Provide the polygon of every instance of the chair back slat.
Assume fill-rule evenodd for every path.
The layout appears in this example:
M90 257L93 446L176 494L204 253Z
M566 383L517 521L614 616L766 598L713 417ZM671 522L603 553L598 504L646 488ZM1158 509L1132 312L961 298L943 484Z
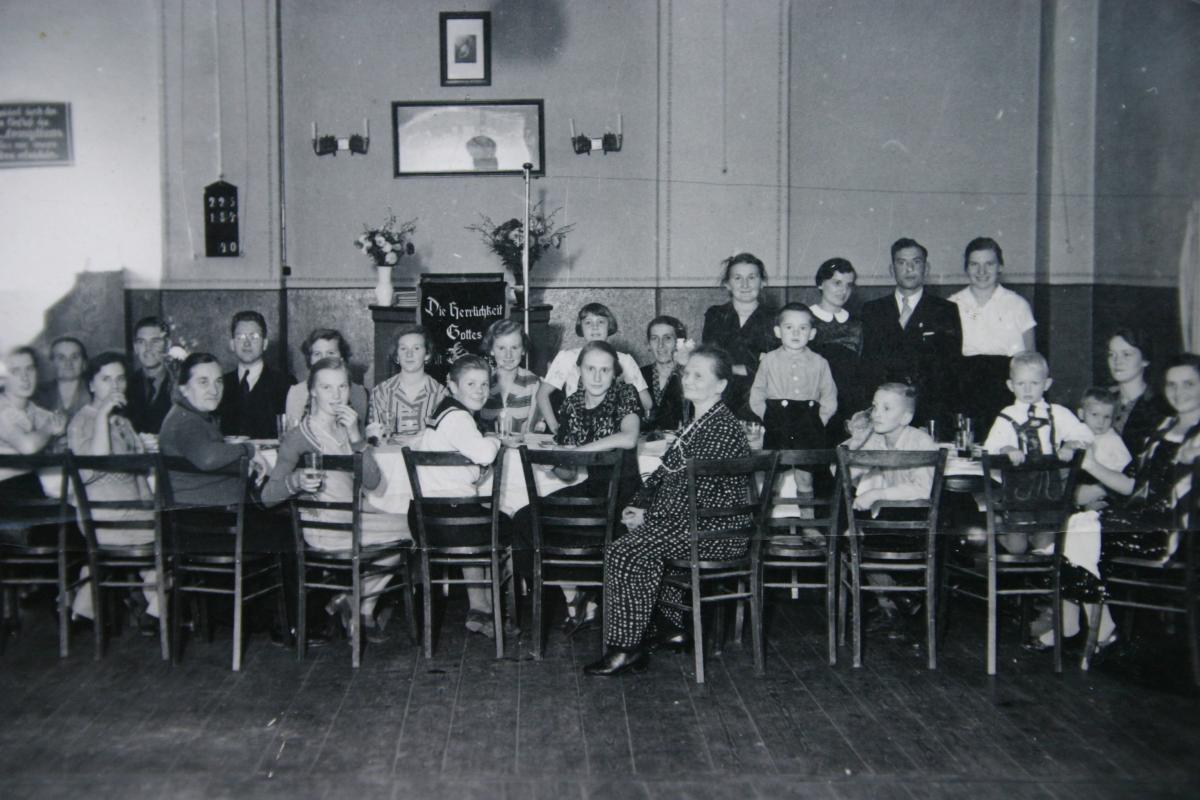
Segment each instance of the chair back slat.
M499 449L490 465L479 465L459 452L414 450L406 445L402 452L413 496L413 504L416 526L412 533L417 547L423 550L429 549L429 532L440 530L451 532L468 527L491 527L491 549L499 548L500 516L500 495L503 479L504 448ZM464 467L491 468L492 491L490 499L476 496L442 497L425 495L421 482L421 469L431 470ZM483 510L479 513L450 516L436 513L436 509L473 508L480 505Z
M989 552L995 552L995 536L1002 534L1022 533L1028 536L1039 534L1053 534L1055 541L1053 552L1056 558L1060 550L1068 518L1074 512L1075 490L1084 452L1076 451L1071 461L1063 462L1056 459L1035 459L1016 466L1005 456L994 457L985 452L982 456L987 523L989 534Z
M878 531L907 531L927 533L925 546L930 552L935 547L941 494L948 451L943 448L932 450L852 450L843 444L837 450L837 455L849 543L853 557L857 559L863 534ZM884 500L873 504L873 512L885 509L894 509L924 512L919 519L909 520L876 519L856 515L854 507L856 492L855 471L877 469L888 470L928 469L933 468L930 497L910 500Z
M686 462L689 511L688 529L692 564L700 562L699 542L708 540L749 537L752 547L757 547L762 537L765 521L769 516L779 456L778 451L768 451L741 458L704 460L689 458ZM742 500L729 506L705 506L700 504L699 489L702 478L741 478L744 494ZM713 526L705 521L742 519L749 517L748 523ZM759 491L760 478L764 491Z
M596 546L606 548L611 542L614 530L619 521L619 492L624 454L619 448L601 451L547 450L531 450L523 444L519 452L529 502L532 545L535 550L541 551L547 533L556 530L575 536L586 535L590 531L597 534ZM593 474L607 476L605 495L600 497L562 496L555 493L543 496L538 489L534 470L535 466L587 469Z
M291 498L290 505L293 536L298 553L304 549L304 529L348 533L347 549L354 558L362 551L362 491L364 454L360 451L350 455L323 455L321 459L321 471L347 474L351 481L350 499L344 501L316 500L306 495L296 495ZM304 512L341 512L350 516L349 520L327 520L306 516Z

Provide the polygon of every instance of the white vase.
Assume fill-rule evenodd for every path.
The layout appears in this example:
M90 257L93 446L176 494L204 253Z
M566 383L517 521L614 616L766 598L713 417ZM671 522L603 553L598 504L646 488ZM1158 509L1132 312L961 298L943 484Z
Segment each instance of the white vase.
M393 267L385 265L376 267L377 273L377 283L375 287L375 295L376 305L381 306L392 306L393 292L392 275Z

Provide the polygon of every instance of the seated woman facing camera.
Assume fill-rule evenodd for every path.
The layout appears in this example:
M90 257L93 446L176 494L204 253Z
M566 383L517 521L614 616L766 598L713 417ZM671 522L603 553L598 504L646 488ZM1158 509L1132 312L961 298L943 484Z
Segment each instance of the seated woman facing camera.
M560 409L558 430L555 439L559 445L582 451L622 449L625 457L621 467L622 480L619 490L621 502L632 496L639 479L636 452L642 408L634 387L620 379L623 371L617 351L603 339L588 342L580 351L576 364L580 374L579 388L565 399ZM598 609L594 594L563 587L569 614L562 627L570 635L594 625ZM522 509L513 519L515 566L526 579L533 579L532 541L527 509ZM558 491L557 496L606 497L610 475L591 469L582 483ZM559 477L571 481L575 476L559 468Z
M480 350L483 355L490 358L494 365L488 398L479 416L486 429L502 434L529 432L538 420L537 394L541 381L537 375L520 365L529 349L529 339L520 323L512 319L503 319L492 323L485 334Z
M681 644L687 641L681 612L665 603L683 600L678 588L662 585L666 559L687 557L690 545L687 533L688 505L687 459L724 459L744 457L751 453L742 425L721 399L733 373L729 357L720 349L702 345L692 353L683 370L682 383L684 398L694 404L695 417L666 452L662 462L621 515L629 533L616 540L606 553L605 612L608 616L605 637L608 654L584 668L587 674L609 676L645 669L652 644ZM747 486L744 478L709 477L697 479L698 502L707 507L733 506L743 501ZM743 556L749 543L744 537L700 541L700 556L704 559L725 559ZM722 525L742 524L733 516L715 522ZM650 632L656 606L658 611L655 635Z
M682 369L676 358L676 344L687 340L687 330L683 323L673 316L663 315L651 320L647 327L647 342L654 358L653 362L642 367L641 373L649 388L652 406L647 418L646 429L651 430L675 430L682 425L686 414L686 404L684 400L680 380Z
M344 503L353 500L353 477L346 472L328 471L318 477L303 468L306 453L342 456L363 452L363 489L375 489L381 481L380 470L361 432L361 419L350 401L354 390L345 362L338 357L326 357L312 365L306 385L309 395L307 411L296 428L289 430L281 440L276 464L262 493L263 505L275 506L301 493L316 501ZM386 514L362 513L362 547L395 542L408 536L404 520ZM350 545L348 532L305 527L303 531L306 544L316 550L349 551ZM379 642L387 639L374 615L378 596L364 596L359 611L368 641ZM328 615L339 618L345 632L349 631L354 610L348 595L343 593L334 597L325 608ZM302 519L325 522L349 522L349 516L344 510L304 509ZM392 576L385 574L362 579L363 595L378 593L386 587ZM391 556L372 562L372 566L388 566L398 563L400 556Z
M305 363L311 371L320 360L338 358L349 368L351 352L350 345L337 329L317 328L309 334L299 348ZM289 429L296 427L310 409L311 390L305 381L291 386L285 399L285 412ZM348 403L356 413L360 428L366 424L368 409L368 394L364 386L352 381L349 385Z

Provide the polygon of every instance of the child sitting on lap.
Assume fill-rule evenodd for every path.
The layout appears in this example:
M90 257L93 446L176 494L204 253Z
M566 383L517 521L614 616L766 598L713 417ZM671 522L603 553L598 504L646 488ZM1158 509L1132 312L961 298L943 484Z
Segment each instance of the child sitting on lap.
M1108 491L1113 490L1126 496L1132 490L1132 480L1124 472L1133 459L1121 437L1112 426L1119 400L1111 390L1100 387L1090 387L1083 395L1078 414L1094 435L1094 440L1087 448L1083 462L1076 494L1076 504L1088 510L1098 510L1107 506Z
M572 348L559 351L550 365L537 394L537 407L551 432L557 433L559 425L551 397L555 390L561 390L566 398L574 394L579 384L580 372L577 363L581 348ZM588 303L579 309L575 329L576 335L587 341L605 341L618 331L618 323L612 311L602 303ZM622 378L634 387L645 414L649 415L652 410L652 401L648 387L636 362L629 354L621 352L618 357L622 370Z

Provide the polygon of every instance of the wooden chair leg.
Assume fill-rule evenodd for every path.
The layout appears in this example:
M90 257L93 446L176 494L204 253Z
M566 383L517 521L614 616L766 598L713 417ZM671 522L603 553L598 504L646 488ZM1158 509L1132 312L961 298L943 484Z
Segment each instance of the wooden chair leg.
M839 645L844 647L847 642L847 611L849 599L849 594L845 585L846 577L846 569L844 564L839 564L838 569L838 641Z
M703 633L701 591L698 570L694 565L691 570L691 603L693 630L693 651L696 673L696 682L702 685L705 681L704 672L704 637Z
M733 644L740 648L743 642L746 610L747 603L744 600L735 602ZM737 584L737 593L746 593L746 580L739 578Z
M421 552L421 573L423 596L423 636L424 656L427 660L432 658L433 648L432 625L432 608L433 594L429 560L427 552Z
M862 668L862 617L861 584L861 571L857 563L851 564L853 629L852 633L853 647L853 668Z
M928 669L937 670L937 648L938 644L937 637L936 614L937 610L936 605L937 594L936 589L936 574L934 562L932 556L927 563L925 578L926 600L926 617L928 664Z
M505 654L505 649L502 600L501 595L501 585L503 577L498 551L493 550L491 554L490 587L492 596L495 651L495 659L502 659Z
M1185 594L1185 601L1187 605L1186 618L1186 634L1189 640L1189 649L1193 681L1195 686L1200 687L1200 608L1198 604L1200 600L1196 595L1194 589L1189 588Z
M158 601L159 617L159 630L161 657L163 661L170 661L170 647L168 617L174 604L168 605L166 587L168 579L168 573L161 549L156 550L155 566L156 582L155 589Z
M713 626L711 641L711 653L715 656L722 656L724 644L727 634L726 627L727 623L728 603L723 602L712 604Z
M297 661L301 661L306 657L307 645L307 569L303 549L303 542L300 542L297 553L297 601L296 640L295 645Z
M361 561L359 557L354 557L351 563L351 596L349 600L351 607L351 653L352 669L358 669L361 663L362 643L362 622L361 618L362 590Z
M838 624L837 617L841 594L839 590L835 560L832 556L827 559L826 568L826 603L828 660L829 666L835 666L837 661L837 638Z
M402 598L409 635L410 642L415 645L419 639L415 615L415 603L414 599L415 583L413 579L412 561L409 554L405 554L401 569L404 580L404 586L402 590Z
M1061 674L1063 667L1063 625L1061 591L1059 580L1060 570L1056 570L1052 580L1053 590L1051 595L1052 609L1052 621L1055 638L1053 652L1053 666L1056 674ZM1027 632L1027 627L1023 633Z
M542 571L542 558L540 550L535 550L533 554L532 621L533 652L534 660L543 660L543 638L544 634L543 619L544 587Z
M69 654L69 615L70 611L68 599L68 582L66 556L65 550L60 546L58 554L57 587L57 608L59 623L59 653L61 658L66 658Z
M236 557L234 570L233 647L231 669L235 672L240 671L242 659L243 631L243 600L244 596L243 573L243 565L240 555Z
M986 654L986 669L988 675L995 675L997 667L997 617L998 611L997 578L996 568L994 559L989 559L987 575L987 631Z
M182 639L181 633L182 623L182 610L180 585L180 577L176 575L172 587L171 618L170 657L172 666L178 665L181 653Z
M100 586L102 579L101 568L94 554L89 559L89 585L86 590L90 592L92 598L93 616L94 661L101 660L104 650L104 616L102 608ZM80 587L77 591L84 588Z
M752 568L750 583L750 619L754 665L756 676L762 676L765 672L765 652L763 610L763 592L761 568Z

